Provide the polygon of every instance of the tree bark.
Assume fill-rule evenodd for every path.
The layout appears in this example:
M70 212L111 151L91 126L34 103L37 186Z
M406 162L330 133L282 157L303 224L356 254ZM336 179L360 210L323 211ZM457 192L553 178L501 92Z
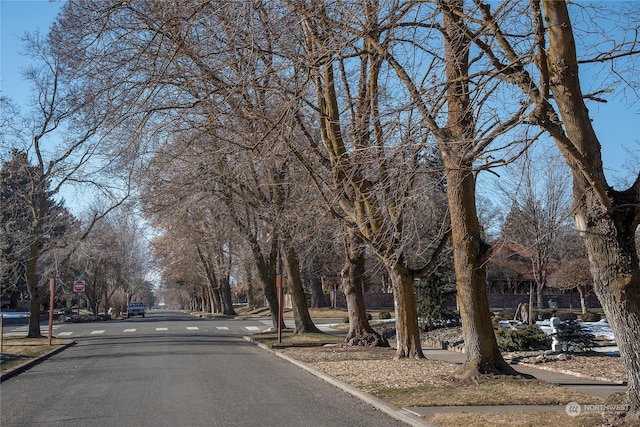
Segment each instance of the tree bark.
M481 231L475 207L475 180L470 170L447 165L447 180L454 252L454 259L456 275L456 287L465 343L466 359L464 365L460 367L456 375L461 378L470 378L482 374L502 374L517 375L516 371L505 362L499 350L492 325L486 287L486 271L485 262L489 247L481 239Z
M404 265L402 257L398 261L392 264L387 264L387 268L393 288L396 319L396 334L397 346L395 358L424 358L420 337L420 331L417 318L417 311L413 285L414 279L412 274L408 268Z
M580 302L581 308L581 313L584 314L587 312L586 302L585 293L584 293L582 285L577 285L576 289L579 295Z
M44 295L41 291L36 272L41 253L40 249L43 225L42 222L46 214L46 192L44 186L39 183L40 192L34 196L35 200L34 214L34 230L33 239L30 245L29 258L26 268L26 275L28 292L30 299L30 312L29 319L28 338L37 338L41 337L40 322L41 306Z
M237 314L233 306L229 277L228 276L221 279L221 293L223 305L223 314L233 316Z
M538 309L544 309L544 293L543 295L544 284L538 281L536 283L536 287L537 305Z
M343 289L346 299L349 322L349 331L344 341L350 346L390 347L387 339L375 331L370 325L367 316L364 298L364 289L365 259L362 242L357 239L356 234L351 227L344 236L345 244L345 264L341 272Z
M253 236L248 236L248 240L256 263L259 277L262 283L265 297L269 306L272 319L273 327L277 330L279 317L278 306L278 299L275 281L276 272L275 267L277 251L277 239L272 239L271 248L268 261L266 261L263 255L259 244ZM284 328L284 321L281 326Z
M327 306L324 295L322 284L322 278L316 276L311 279L311 307L316 308L321 308Z
M283 251L283 259L288 288L291 295L295 325L294 333L300 334L305 333L321 333L321 331L316 327L311 318L309 313L305 295L303 289L300 275L298 258L295 249L290 246Z
M638 267L638 256L636 252L634 235L613 221L601 219L595 227L589 227L585 235L585 239L590 256L591 268L594 278L594 287L615 337L627 375L627 396L629 409L625 419L629 422L640 422L640 342L637 337L640 326L640 271Z
M211 301L212 308L212 312L215 313L222 313L222 299L219 286L213 287L212 285L211 290L211 294L213 298Z
M209 309L211 313L221 313L221 304L219 290L217 287L217 279L216 274L201 248L200 245L196 245L197 253L206 275L207 281L207 294L209 297Z

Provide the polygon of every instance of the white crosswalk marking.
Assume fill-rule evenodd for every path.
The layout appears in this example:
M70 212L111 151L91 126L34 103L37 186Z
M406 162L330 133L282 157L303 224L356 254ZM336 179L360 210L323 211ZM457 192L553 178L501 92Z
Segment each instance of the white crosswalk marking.
M131 329L125 329L124 328L123 333L130 333L135 332L138 330L134 328Z
M186 327L187 330L199 330L199 327Z
M228 331L229 329L229 327L223 326L221 327L216 327L217 330L221 330Z
M159 331L168 331L168 328L157 328L154 330Z
M253 326L247 326L244 328L250 331L259 331L260 329L259 327Z
M73 334L73 332L67 331L63 332L61 332L56 335L60 337L65 336L69 336Z
M95 330L91 332L90 335L97 335L102 334L106 331L104 330Z

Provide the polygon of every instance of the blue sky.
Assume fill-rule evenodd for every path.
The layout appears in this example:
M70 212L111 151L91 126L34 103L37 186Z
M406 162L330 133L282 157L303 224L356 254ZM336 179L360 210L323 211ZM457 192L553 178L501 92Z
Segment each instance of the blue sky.
M20 55L22 48L19 38L24 32L38 29L45 35L63 3L40 0L0 0L0 92L22 105L27 104L30 87L22 80L21 71L29 65L28 59ZM611 184L615 184L615 178L630 177L623 165L631 159L625 147L640 157L640 103L630 106L618 100L614 100L604 104L590 103L589 108L601 143L606 172Z
M30 90L29 86L22 78L21 72L29 65L29 59L21 55L23 49L20 38L24 33L39 30L43 35L47 33L51 24L61 7L62 2L51 2L43 0L0 0L0 89L3 95L7 96L22 105L27 103Z

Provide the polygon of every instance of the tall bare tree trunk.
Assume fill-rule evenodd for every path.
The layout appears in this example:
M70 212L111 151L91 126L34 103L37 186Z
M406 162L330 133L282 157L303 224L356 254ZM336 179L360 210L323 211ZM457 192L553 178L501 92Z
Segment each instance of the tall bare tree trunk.
M494 373L518 374L504 360L499 350L491 322L486 285L486 270L485 263L489 247L481 240L481 231L475 207L475 180L470 169L465 170L461 167L446 166L453 243L456 278L456 287L465 343L466 361L457 374L460 378L473 377L479 374Z
M33 197L36 197L34 216L34 226L33 239L30 245L29 258L26 268L26 275L28 292L30 299L30 304L28 338L36 338L41 337L40 322L41 307L44 294L39 284L38 278L36 273L38 262L40 258L40 248L43 225L42 222L46 214L46 192L43 185L39 185L41 191Z
M311 307L316 308L320 308L328 306L326 303L322 285L322 280L320 276L315 276L310 279L311 291Z
M420 336L420 331L417 318L417 311L414 292L414 279L412 274L409 269L405 266L402 257L398 261L386 265L393 287L396 318L396 334L397 346L395 358L424 358Z
M581 308L581 313L584 314L587 312L586 301L585 293L582 285L578 285L576 289L579 295L580 302Z
M277 329L279 316L278 305L278 299L275 281L275 265L277 257L277 239L273 239L271 245L271 249L268 260L265 260L259 244L253 236L249 236L248 238L256 265L259 277L262 283L264 294L270 309L272 319L273 327ZM280 326L284 327L284 323Z
M317 333L322 333L314 324L310 316L302 284L299 268L299 263L295 249L290 246L283 252L283 260L287 281L289 291L291 295L295 325L295 333L299 334L312 332Z
M389 347L388 340L375 331L370 325L367 316L364 298L364 287L365 261L363 242L358 239L356 234L350 226L344 237L345 243L345 264L341 272L343 289L346 301L349 320L349 330L345 339L347 345L354 346L372 346Z
M231 292L230 281L228 276L225 276L221 281L220 288L221 286L222 312L226 315L233 316L237 314L234 309L233 304Z
M627 375L629 412L626 420L637 423L640 419L640 341L637 336L640 329L640 272L638 266L638 255L636 251L634 233L627 227L622 226L618 221L614 221L601 217L598 222L591 222L592 226L588 227L584 235L594 280L594 289L599 298L610 326L614 334ZM591 218L587 221L592 221L596 218Z
M214 313L221 313L221 304L217 278L215 272L200 246L201 245L196 245L196 250L201 263L204 269L207 281L205 298L203 298L203 305L208 305L208 311L203 306L203 311L207 311Z
M465 342L466 361L456 374L462 378L474 377L479 374L492 373L518 374L504 360L499 350L491 322L486 286L486 269L484 265L489 247L483 242L476 207L476 184L473 170L474 152L475 124L469 96L468 72L469 66L469 42L459 25L460 15L445 14L443 22L444 29L446 73L448 82L447 99L448 110L446 138L438 141L444 161L447 179L447 193L451 218L452 237L456 278L456 285ZM444 0L443 4L452 10L463 11L464 0Z
M211 312L218 313L222 313L222 297L219 286L215 286L217 287L212 287L212 291L213 299L211 303L213 307Z

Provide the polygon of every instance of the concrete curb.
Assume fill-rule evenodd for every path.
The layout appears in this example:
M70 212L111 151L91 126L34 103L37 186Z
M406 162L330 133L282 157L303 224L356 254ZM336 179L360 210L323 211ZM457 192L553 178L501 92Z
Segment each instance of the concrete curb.
M8 371L1 374L0 379L0 383L5 381L23 372L40 363L50 357L76 344L76 341L63 345L53 350L31 360L25 362L19 365Z
M413 412L394 406L382 400L360 390L346 383L328 375L314 368L274 350L263 344L256 341L248 336L243 336L244 339L273 354L301 368L328 383L356 397L380 411L399 421L403 422L414 427L438 427L433 424L428 423Z

